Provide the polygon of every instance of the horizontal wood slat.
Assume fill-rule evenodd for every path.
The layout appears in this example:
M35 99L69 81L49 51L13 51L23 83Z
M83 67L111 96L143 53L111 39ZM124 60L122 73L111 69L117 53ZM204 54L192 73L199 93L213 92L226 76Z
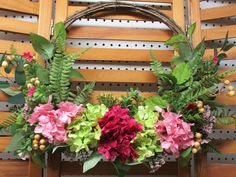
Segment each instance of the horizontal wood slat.
M132 1L145 2L150 2L163 3L171 3L174 1L172 0L123 0L126 1Z
M25 43L17 42L6 40L0 40L0 53L10 53L10 49L12 45L16 50L18 54L23 54L24 51L30 51L31 53L35 53L35 51L33 49L31 44L29 43Z
M68 33L68 38L75 39L73 38L86 39L94 39L115 40L130 40L137 41L135 40L142 41L165 41L169 39L173 33L169 30L153 29L147 29L117 28L96 27L71 27Z
M235 177L236 175L236 164L208 164L208 177Z
M0 22L1 20L0 26L0 30L5 31L11 32L24 34L37 33L37 23L33 23L19 20L12 19L10 18L0 17Z
M4 151L7 146L10 142L11 141L11 137L7 137L9 136L1 137L0 135L0 153Z
M99 48L91 48L80 57L79 60L86 60L113 61L142 61L149 62L150 60L150 50L144 50L136 49L138 50L132 49L117 49ZM153 50L153 51L158 59L163 62L170 62L170 61L173 56L174 52L171 50ZM67 52L71 53L74 52L81 50L81 48L67 48Z
M222 143L218 148L218 149L221 153L226 154L236 154L236 140L224 140L220 142Z
M117 11L113 10L115 11L106 11L98 13L95 15L91 17L94 18L108 19L121 20L151 20L150 17L148 17L140 15L138 17L136 13L129 12L127 11L121 12L123 11ZM68 6L68 16L70 16L77 12L79 12L87 8L86 6ZM173 17L173 12L170 10L159 10L166 15L171 18Z
M206 20L210 20L220 18L235 16L236 14L236 6L235 4L232 4L228 5L219 7L203 9L200 11L201 15L201 19L202 21Z
M229 37L236 37L236 25L231 25L229 26L217 27L213 28L205 29L202 30L202 36L207 38L205 39L207 40L214 40L221 39L225 38L227 32L229 32Z
M0 123L2 123L2 121L8 117L11 113L9 112L0 112ZM0 97L3 95L1 94L0 93L1 96Z
M14 4L12 0L0 0L0 9L9 10L19 12L30 14L38 15L39 11L39 3L37 2L31 2L28 0L14 0Z
M128 173L128 175L153 175L176 175L178 171L177 164L176 162L168 162L155 173L149 173L149 171L146 166L141 165L132 167ZM116 175L115 167L113 166L111 162L103 162L101 163L100 163L94 168L85 173L84 175ZM70 162L62 161L61 166L61 174L64 175L83 175L82 171L82 167L80 163L81 162Z
M0 167L1 177L20 177L27 176L28 170L28 161L14 160L0 160Z

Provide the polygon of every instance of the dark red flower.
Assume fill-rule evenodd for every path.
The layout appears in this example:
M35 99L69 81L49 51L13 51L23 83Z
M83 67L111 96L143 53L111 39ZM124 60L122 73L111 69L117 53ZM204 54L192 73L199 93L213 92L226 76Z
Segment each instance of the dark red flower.
M121 108L120 105L115 105L104 115L105 116L98 121L99 125L101 129L101 136L99 142L99 146L98 151L99 153L104 155L108 160L111 160L117 157L118 157L121 163L125 163L129 158L133 159L137 158L137 155L134 149L131 141L135 139L136 135L137 132L141 132L142 130L142 125L136 122L133 118L128 115L129 111L129 109L125 108Z
M189 103L186 107L185 109L188 110L196 110L198 108L196 104L197 103Z

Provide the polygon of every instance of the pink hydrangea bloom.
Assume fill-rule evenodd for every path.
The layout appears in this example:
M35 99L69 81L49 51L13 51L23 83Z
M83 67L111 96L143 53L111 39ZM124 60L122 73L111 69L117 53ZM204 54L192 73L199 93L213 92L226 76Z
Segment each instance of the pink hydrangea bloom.
M32 97L36 89L33 85L32 87L28 89L27 95L28 97Z
M36 124L37 123L36 127L34 131L35 133L39 133L43 135L43 136L47 138L49 143L58 144L67 141L67 134L66 125L67 125L73 120L75 116L83 111L82 105L78 106L72 103L68 102L62 102L58 105L58 109L54 110L52 103L51 105L51 100L49 99L48 103L37 106L34 110L29 120L30 125Z
M192 124L187 123L180 119L181 115L171 112L166 112L162 109L162 117L165 119L157 122L155 126L156 130L160 137L161 147L168 153L173 153L174 157L179 157L180 151L186 149L194 144L194 135L191 129Z
M28 62L31 62L33 59L33 55L28 51L29 52L24 52L23 55L23 57L27 59Z

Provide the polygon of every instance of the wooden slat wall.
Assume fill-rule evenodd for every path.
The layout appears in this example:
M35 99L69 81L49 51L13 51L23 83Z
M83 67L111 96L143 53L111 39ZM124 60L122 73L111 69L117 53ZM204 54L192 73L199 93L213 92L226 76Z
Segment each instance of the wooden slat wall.
M236 5L234 4L230 4L220 7L215 7L211 8L203 9L200 8L200 0L189 0L190 8L190 15L191 13L190 19L191 23L197 22L196 23L196 29L194 33L193 40L195 46L204 38L207 40L215 40L224 39L227 32L229 32L229 37L232 38L236 37L236 28L234 24L221 27L216 27L204 29L201 28L201 23L210 20L214 20L222 18L231 17L236 16ZM228 58L235 58L236 56L236 47L235 47L230 51L228 53ZM207 50L206 53L205 57L208 57L213 55L212 50Z
M36 23L23 21L4 17L0 17L0 31L12 32L12 33L29 35L31 33L37 33L49 39L50 38L51 28L52 4L52 0L39 0L39 2L33 2L29 0L16 0L12 1L0 0L0 10L5 10L25 14L29 14L34 15L38 17L38 21ZM33 163L28 161L14 160L0 160L0 177L20 177L24 176L33 177L42 177L42 169L37 166ZM11 41L7 40L0 39L0 53L8 53L12 44L19 54L21 54L25 51L29 51L34 54L31 44ZM11 138L10 136L0 136L0 152L3 152L8 143L10 142ZM0 122L4 120L10 113L6 112L0 112ZM7 101L7 96L1 92L0 97L0 101ZM38 57L37 60L42 63L40 59Z

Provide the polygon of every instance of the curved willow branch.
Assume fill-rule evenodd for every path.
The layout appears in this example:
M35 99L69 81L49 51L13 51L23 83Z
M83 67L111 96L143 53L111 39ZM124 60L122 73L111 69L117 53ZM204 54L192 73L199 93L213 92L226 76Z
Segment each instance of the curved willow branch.
M179 34L185 34L182 30L174 21L154 7L148 6L137 6L133 4L130 4L122 2L110 2L108 3L96 3L90 6L84 10L75 12L75 13L66 19L64 23L65 24L65 28L68 30L71 25L77 20L83 18L88 18L93 16L100 12L110 10L128 10L137 14L140 14L148 17L156 21L158 20L162 22L168 26L174 33Z

